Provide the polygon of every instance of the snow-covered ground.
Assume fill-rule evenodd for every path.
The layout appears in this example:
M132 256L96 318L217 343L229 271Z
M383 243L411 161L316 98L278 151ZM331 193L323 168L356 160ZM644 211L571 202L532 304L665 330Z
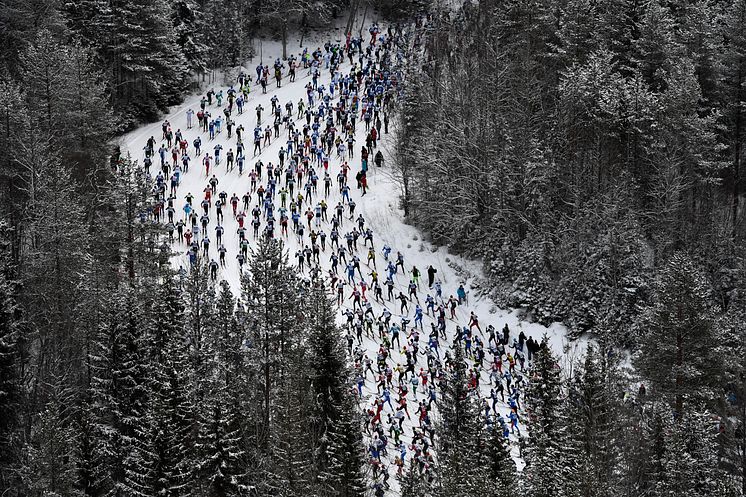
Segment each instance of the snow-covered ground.
M445 248L436 248L424 240L421 232L404 222L403 214L398 205L399 189L387 164L391 163L386 142L392 135L384 135L379 148L384 151L385 165L379 169L370 164L368 194L361 197L352 177L360 168L360 146L364 144L366 135L364 123L357 122L355 157L350 160L352 197L357 203L355 215L362 214L374 234L380 282L385 280L385 263L380 249L387 243L392 249L392 257L398 250L403 254L407 271L416 265L423 274L419 295L423 306L427 288L426 268L432 264L437 270L437 278L442 281L444 298L455 294L459 284L464 283L467 291L478 283L482 273L480 262L449 254ZM224 190L230 198L234 193L240 197L250 189L247 172L257 162L278 164L278 150L287 140L286 132L276 139L257 156L252 158L252 131L256 124L255 106L263 105L262 127L272 123L270 98L276 94L283 109L286 102L293 102L296 110L298 101L306 97L304 87L311 79L301 67L295 83L290 83L286 74L281 88L276 88L271 75L266 94L262 94L261 86L254 84L243 114L239 116L234 110L233 119L245 128L246 162L244 173L241 177L236 168L226 172L225 152L236 147L235 136L229 141L225 129L213 141L195 125L191 130L186 127L186 109L199 110L200 95L192 95L165 116L175 132L179 128L187 140L192 159L188 173L184 174L177 192L175 220L183 215L184 196L189 192L195 195L195 206L201 214L200 202L208 179L200 159L193 156L192 142L198 134L202 137L203 149L213 155L213 148L217 143L223 146L221 165L210 169L219 179L218 191ZM582 353L583 344L569 341L563 326L557 324L547 327L521 320L519 311L501 309L488 299L472 291L467 305L458 307L456 321L448 321L449 341L456 325L468 326L470 312L477 314L483 331L489 323L499 331L506 323L515 337L521 331L539 341L546 334L553 349L561 355L567 364ZM240 274L236 257L238 250L237 222L231 215L231 208L227 205L224 224L227 267L220 269L219 278L227 280L235 290L239 289ZM161 145L161 122L138 128L122 139L123 152L129 151L133 159L142 161L147 138L156 137L156 151ZM343 41L342 28L309 35L305 44L312 51L327 41ZM333 152L329 170L334 182L328 202L330 215L341 196L336 187L336 175L342 162ZM270 65L281 52L280 42L265 40L262 45L264 62ZM189 267L186 244L175 243L174 265ZM410 389L409 403L412 420L405 423L404 441L410 441L417 406ZM363 406L370 406L376 395L374 380L368 375ZM292 233L284 239L292 263L294 254L302 247ZM217 259L217 245L214 241L215 214L212 208L208 233L213 242L210 248L211 258ZM400 273L396 277L395 295L400 291L406 295L409 277ZM375 360L379 345L375 340L367 339L365 345L369 357ZM321 256L321 264L325 275L329 268L329 243ZM481 374L481 391L489 398L488 372ZM297 37L289 40L288 53L300 54ZM396 495L399 491L394 476L395 468L391 465L391 494ZM256 244L249 224L251 217L247 211L247 237L252 247ZM419 343L426 344L431 318L426 316L424 322L425 333ZM392 350L393 363L407 363L400 351ZM399 301L394 301L387 306L396 319L399 315ZM358 245L362 267L367 253L360 238ZM516 439L512 438L514 455L520 468L523 464L518 456ZM330 78L327 70L322 72L320 83L328 86ZM353 228L352 221L345 220L339 235ZM253 68L258 62L258 58L248 65L248 76L256 78ZM216 117L223 112L214 103L208 110ZM160 162L156 152L151 172L156 173ZM380 315L383 307L372 300L376 315ZM349 61L345 60L340 69L345 72L350 70ZM507 404L501 404L502 415L506 417L509 410ZM225 93L228 87L215 85L214 89ZM351 306L352 300L347 300L339 314L345 309ZM328 233L332 227L324 222L322 228ZM390 447L388 456L392 457L397 452ZM252 193L252 207L256 204L256 194ZM323 184L320 180L319 193L323 195ZM319 196L309 206L313 209ZM409 318L413 320L413 303ZM342 264L339 275L344 278ZM345 292L347 298L350 294L349 286ZM419 400L426 399L420 391ZM390 410L386 405L383 415ZM306 233L305 243L310 244Z

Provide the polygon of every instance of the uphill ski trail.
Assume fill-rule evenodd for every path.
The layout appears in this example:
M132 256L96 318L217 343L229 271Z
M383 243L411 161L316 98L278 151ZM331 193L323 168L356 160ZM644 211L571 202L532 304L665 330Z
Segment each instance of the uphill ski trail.
M521 320L518 312L500 309L476 290L481 271L479 262L449 254L445 248L431 246L416 228L406 224L399 203L400 189L389 166L391 159L386 153L392 135L383 132L377 148L371 151L367 195L355 189L354 175L361 169L360 146L365 144L367 134L364 122L360 119L356 124L354 158L338 157L335 151L330 153L329 173L334 180L328 201L330 221L336 205L343 200L335 181L342 162L348 160L350 167L350 195L357 204L354 216L363 215L365 227L373 230L379 281L385 281L385 262L381 249L386 245L392 248L390 260L401 251L407 272L415 265L422 274L417 295L424 311L426 294L436 295L428 286L426 268L431 264L437 271L436 280L441 280L444 300L456 295L457 286L462 283L469 294L468 303L456 307L455 318L446 320L446 340L441 339L441 360L457 326L468 327L471 313L477 315L483 332L490 323L499 331L507 324L514 338L521 332L539 341L546 335L552 348L567 361L580 353L581 344L570 342L566 337L566 330L558 324L547 327ZM285 129L256 155L252 157L251 131L257 123L256 107L260 105L265 109L261 126L272 125L271 99L274 95L283 109L288 101L293 103L296 118L298 100L306 100L306 85L312 80L307 70L300 66L295 82L289 82L287 73L283 74L282 86L278 88L270 75L266 93L254 82L242 114L233 113L232 120L245 128L246 162L243 175L239 175L237 167L227 171L225 154L230 149L236 150L236 134L229 140L225 128L212 140L198 128L196 116L193 128L187 129L186 110L191 109L197 113L201 96L192 96L165 116L174 131L179 130L187 141L192 160L188 172L183 172L176 193L174 222L185 217L182 209L187 193L195 196L194 207L201 213L200 203L209 178L214 173L218 179L217 192L225 191L229 198L251 192L251 208L258 205L256 193L251 191L248 173L258 160L265 164L264 177L256 183L266 186L266 164L278 164L278 152L288 139ZM220 268L218 278L228 281L235 292L239 293L241 272L236 257L239 252L238 224L228 203L224 210L223 245L227 248L226 265ZM161 124L157 123L137 129L124 138L123 147L136 160L142 161L147 138L156 137L156 151L161 143ZM420 429L416 412L418 401L427 401L427 390L423 387L414 395L406 377L409 418L404 421L401 439L407 446L407 466L412 453L410 446L414 429ZM399 302L386 300L387 290L383 290L384 302L380 303L373 298L373 290L369 288L367 295L377 318L387 309L393 314L392 323L407 317L413 326L415 302L411 302L405 316L401 315ZM381 460L383 468L391 474L386 495L399 495L394 458L400 453L391 439ZM200 157L195 157L192 143L198 135L202 140L202 150L212 155L215 145L222 145L221 165L211 165L210 176L206 176ZM368 372L358 405L366 414L377 399L376 378ZM362 343L355 342L372 361L374 369L381 344L375 325L373 336L363 335ZM289 236L275 235L284 242L291 262L297 262L293 255L310 243L307 232L302 242L293 234L291 221ZM386 363L391 367L406 365L404 348L408 339L402 334L400 347L392 347ZM482 399L490 399L490 361L486 356L479 380ZM176 241L173 245L175 267L189 268L187 244ZM344 291L345 302L339 307L339 321L345 331L347 321L345 311L352 310L351 289L349 284ZM407 294L410 277L400 271L394 277L394 295ZM369 272L373 269L366 264L367 250L361 237L357 245L361 268L370 288ZM421 349L426 348L434 316L425 314L419 343ZM320 256L322 275L326 276L331 268L331 248L329 240ZM320 178L318 192L310 201L304 200L301 222L305 224L304 209L314 207L323 196L323 182ZM340 231L340 245L346 245L343 234L357 225L347 210ZM518 434L510 434L512 453L520 469L522 464L518 449ZM214 240L216 221L214 209L210 209L207 233ZM257 242L248 223L252 216L247 211L246 236L252 248ZM378 149L384 152L385 159L383 167L373 165L373 156ZM322 67L319 84L329 88L331 74ZM498 401L498 412L506 421L510 408L506 402ZM390 404L396 405L397 374L395 372ZM343 75L351 70L349 60L345 58L338 69ZM214 116L220 115L223 109L214 103L206 109ZM424 355L418 355L416 371L427 367ZM387 402L383 409L383 423L394 410ZM209 258L217 260L217 244L212 243ZM153 158L153 171L158 171L159 160L157 152ZM320 228L329 233L332 225L325 221ZM230 87L216 85L213 90L227 92ZM475 331L487 347L489 337ZM289 53L300 54L301 48L289 46ZM301 129L306 119L296 119L295 125ZM348 280L342 265L338 277ZM247 77L255 79L254 71L248 70ZM275 207L279 208L279 195L275 195ZM318 164L319 176L323 177L323 168ZM525 430L521 418L520 428L525 437ZM431 414L437 416L437 402ZM318 45L323 51L323 38ZM303 276L309 275L307 266ZM296 193L303 188L299 183ZM522 373L516 365L517 375ZM310 45L311 52L317 45Z

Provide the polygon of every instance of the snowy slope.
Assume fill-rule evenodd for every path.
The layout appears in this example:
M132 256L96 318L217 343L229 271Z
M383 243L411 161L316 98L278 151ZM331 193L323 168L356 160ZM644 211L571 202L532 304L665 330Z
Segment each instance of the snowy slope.
M398 207L399 189L388 166L379 169L371 165L368 194L361 197L359 191L354 189L354 175L360 168L359 150L366 136L364 123L357 122L355 157L350 160L352 197L358 204L354 215L362 214L374 234L380 280L385 280L385 264L380 250L385 243L392 247L392 257L398 250L404 255L407 271L415 265L424 273L419 294L423 307L427 288L426 267L431 264L437 269L437 278L442 281L444 298L456 294L457 285L463 282L467 291L478 282L481 271L479 261L467 260L423 241L423 235L415 228L404 223L402 211ZM305 99L305 84L311 79L301 67L295 84L284 78L282 88L276 88L271 78L265 95L255 83L242 115L233 114L233 119L244 127L247 160L243 176L239 176L237 168L230 172L226 171L225 153L236 145L235 136L229 141L225 130L213 141L195 127L187 131L186 109L199 110L199 96L192 96L165 116L175 132L179 128L189 143L189 152L193 155L192 142L198 134L202 136L203 150L213 155L212 149L217 142L223 146L221 165L210 169L219 179L218 191L224 190L230 198L234 193L240 197L250 189L247 171L258 160L278 164L278 150L286 141L286 133L277 138L256 157L252 158L252 131L256 124L255 107L260 104L265 108L262 125L271 124L271 96L276 95L282 108L289 100L297 107L298 100ZM478 296L472 291L467 305L459 306L456 321L448 323L447 333L450 339L457 324L467 326L472 310L478 317L483 330L491 323L498 331L507 323L513 337L521 331L538 340L547 334L551 345L568 363L580 354L582 344L568 342L565 329L559 323L548 327L520 320L518 312L499 309L489 300ZM198 209L208 180L200 159L192 156L189 172L183 175L177 195L175 220L183 215L184 196L189 192L195 195L195 205ZM238 251L237 221L231 217L231 208L227 205L224 224L225 232L223 243L228 250L226 268L221 269L219 277L226 280L238 292L240 276L236 255ZM151 135L157 139L156 150L160 147L161 123L155 123L136 130L124 137L122 147L124 152L129 151L134 159L142 161L144 144ZM187 245L175 243L174 265L188 268ZM264 61L270 65L281 49L277 42L263 44ZM410 390L409 406L412 420L405 423L405 442L410 440L417 405ZM368 375L362 406L370 406L376 395L374 380ZM217 259L217 245L214 241L215 214L212 208L208 232L212 241L211 258ZM396 276L395 295L400 291L407 295L408 276L400 274ZM291 235L285 241L291 259L300 246L291 231ZM379 345L375 340L366 339L367 354L374 362ZM328 201L330 214L341 197L334 185ZM329 173L335 179L341 162L333 152ZM484 370L481 379L483 396L489 397L488 371ZM329 267L329 245L320 257L325 275ZM431 318L426 316L421 344L426 345ZM256 245L249 224L250 216L247 211L246 228L250 246ZM396 321L399 316L399 304L396 300L388 306ZM367 253L360 237L358 254L363 266ZM328 41L341 41L341 30L327 33ZM391 495L397 495L397 484L393 476L395 469L391 464ZM383 143L378 142L389 164L386 141L392 135L384 135ZM393 363L405 363L403 355L392 349ZM329 85L329 71L322 71L320 84ZM156 152L151 172L156 173L160 162ZM345 219L340 236L354 225ZM302 50L295 42L288 52L299 54ZM380 316L383 307L373 300L374 311ZM308 46L311 51L323 44L323 38ZM213 102L212 115L217 117L222 111ZM249 67L249 75L255 77L256 60ZM513 438L515 456L520 468L522 464ZM346 72L350 69L347 59L339 70ZM504 418L510 410L504 403L501 408ZM323 229L328 233L331 227L323 222ZM252 194L252 208L256 203L256 194ZM424 366L424 358L420 357L418 366ZM352 301L346 300L344 307L349 308ZM389 457L397 452L389 447ZM215 91L228 89L215 85ZM414 304L409 317L413 321ZM322 181L318 192L323 195ZM396 395L392 390L392 403ZM311 245L306 234L305 242ZM351 294L348 286L345 295ZM386 405L384 415L390 409Z

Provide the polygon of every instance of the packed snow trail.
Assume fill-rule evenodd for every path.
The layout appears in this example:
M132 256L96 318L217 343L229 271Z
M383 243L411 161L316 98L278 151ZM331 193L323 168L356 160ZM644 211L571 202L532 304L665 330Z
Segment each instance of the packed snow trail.
M338 157L334 149L329 156L329 173L333 181L330 195L327 199L330 221L338 202L342 201L336 178L343 161L348 160L351 169L348 175L351 198L357 203L353 217L363 216L366 228L372 228L379 282L386 280L386 264L381 247L392 247L389 259L395 262L397 252L402 252L407 273L416 265L421 274L418 295L424 311L426 294L436 295L427 285L427 268L431 265L437 270L436 279L442 283L444 301L456 295L459 284L464 283L469 301L455 310L455 319L446 319L446 339L440 338L441 360L457 326L468 327L472 311L478 317L482 332L475 331L487 349L486 326L493 325L499 335L506 324L509 328L511 340L521 332L539 342L546 334L553 349L568 362L578 355L580 344L570 343L561 325L547 327L519 320L519 312L502 310L476 292L481 271L479 262L448 254L447 249L434 247L425 241L418 230L406 224L398 206L400 189L387 165L392 160L386 153L386 144L392 137L384 132L369 158L368 191L366 195L355 189L355 174L361 169L360 147L365 144L367 134L364 122L360 118L356 124L354 158ZM277 88L270 72L266 95L257 83L254 70L246 70L247 77L253 80L249 97L242 114L232 111L236 127L243 125L246 160L243 175L239 175L237 166L227 171L225 156L229 149L236 150L236 134L229 139L225 127L212 141L198 126L196 117L202 95L191 97L164 117L175 133L179 129L188 143L191 162L176 191L174 222L185 217L182 209L187 194L194 194L194 209L202 215L200 204L212 173L219 179L216 192L226 191L228 198L251 192L251 204L246 213L246 237L252 248L258 242L252 235L250 210L258 204L256 192L251 191L248 173L259 160L263 162L262 178L256 184L267 186L266 167L268 163L278 164L278 151L287 143L287 130L281 125L280 138L272 137L271 143L252 158L252 133L257 121L256 106L263 106L262 128L273 123L271 98L276 96L283 113L287 102L293 102L293 117L297 118L297 105L300 100L307 102L305 85L312 79L302 65L298 68L296 81L291 83L287 74L287 60L281 87ZM226 265L219 269L218 280L227 280L235 292L240 292L239 247L238 224L229 202L224 208L224 231L222 244L227 248ZM161 123L137 129L125 137L123 148L142 164L146 142L151 135L157 139L151 172L154 176L159 170L160 161L157 151L162 141ZM384 301L383 305L374 299L368 273L373 269L366 264L367 251L361 235L356 253L369 287L366 294L376 317L381 316L386 307L393 315L392 322L401 323L400 301ZM410 445L414 429L418 428L417 401L427 401L427 392L421 383L415 397L407 374L404 382L410 388L406 395L410 418L404 421L402 439L407 449L406 464L412 456ZM399 495L394 459L400 453L390 438L385 455L381 456L382 468L390 473L388 495ZM289 224L289 236L281 236L278 222L274 237L283 240L291 262L297 263L295 253L310 244L307 230L301 244L294 233L291 220ZM377 400L376 375L366 374L359 405L366 413ZM372 360L374 369L381 342L378 337L378 326L374 323L372 336L363 335L361 346L366 357ZM392 347L386 363L393 369L406 364L404 350L408 338L402 334L400 338L402 347ZM318 192L310 202L304 198L300 222L305 225L305 208L313 209L323 196L323 166L311 163L319 172ZM210 238L209 259L218 260L218 244L214 243L216 220L213 198L207 229ZM490 358L486 356L479 380L482 399L490 399ZM186 243L176 241L173 245L175 267L189 268ZM206 175L201 159L207 151L212 157L215 145L222 145L221 164L210 166L210 176ZM411 277L399 271L394 277L394 295L407 294ZM343 313L352 309L351 285L344 287L344 303L339 309L339 321L345 331L347 320ZM357 225L346 206L340 230L339 246L347 246L343 235ZM325 250L320 253L321 275L326 276L330 269L331 240L327 238ZM398 381L395 372L390 405L385 402L381 420L385 428L387 416L396 404ZM434 316L425 314L419 348L425 350ZM317 84L329 88L331 77L322 60L321 75ZM507 402L498 401L498 412L507 423L510 408ZM514 456L520 469L522 462L517 452L518 433L510 435ZM202 156L194 157L193 141L199 135L202 140ZM377 167L373 160L376 150L383 150L385 158L383 167ZM340 43L333 34L327 41L322 35L312 49L318 47L323 51L324 42ZM414 323L415 302L410 302L407 314L410 331ZM344 57L338 71L344 75L350 71L349 59ZM215 117L223 113L214 100L207 110ZM421 351L417 356L416 372L427 367ZM280 52L279 45L264 48L265 53L277 56ZM194 110L193 127L187 128L187 112ZM227 95L230 86L216 86L213 91ZM348 276L340 261L339 278L346 281ZM325 220L320 227L329 234L332 225ZM274 195L275 211L280 207L280 195ZM302 128L306 120L295 119L296 129ZM281 189L285 178L284 170L276 190ZM289 53L300 53L302 49L289 47ZM298 184L295 193L303 192L303 184ZM521 419L519 425L525 437L525 430ZM354 279L357 284L361 279L356 272ZM506 344L506 352L516 352ZM339 99L339 92L335 92L334 103ZM336 289L330 288L330 293L336 296ZM171 161L170 149L165 160ZM306 266L303 276L310 274ZM263 212L262 228L266 225ZM388 292L384 287L384 299ZM169 187L166 177L167 196Z

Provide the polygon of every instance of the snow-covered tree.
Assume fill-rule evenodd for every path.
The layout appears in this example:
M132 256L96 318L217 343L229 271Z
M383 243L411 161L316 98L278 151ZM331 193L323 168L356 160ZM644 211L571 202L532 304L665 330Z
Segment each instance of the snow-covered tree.
M21 410L24 400L22 381L22 359L20 343L23 338L20 319L22 315L16 299L18 293L10 265L10 243L7 239L6 226L0 223L0 487L13 496L21 494L22 488L20 479L21 443L20 431L21 425Z
M103 4L91 22L99 26L103 39L95 40L109 73L110 88L115 109L130 120L127 124L131 124L133 119L155 119L160 111L181 100L181 92L185 87L185 58L176 42L177 38L169 5L161 0L111 0Z
M47 402L37 414L38 418L33 436L26 447L24 470L25 485L30 495L54 495L75 497L84 495L78 485L78 472L79 454L77 450L78 442L81 432L79 428L73 421L75 414L75 383L64 377L51 379L47 389Z
M301 309L299 299L297 273L288 263L287 256L281 243L275 240L262 240L254 250L249 262L249 271L244 273L242 284L242 300L245 305L248 329L249 355L259 377L256 382L261 402L256 408L260 414L258 421L261 427L257 442L260 448L266 448L271 431L272 405L275 384L279 379L275 373L283 368L283 360L292 347L292 342L299 338Z
M468 368L462 347L456 344L453 349L454 353L445 379L441 384L441 399L438 404L438 437L436 447L438 452L437 483L434 492L438 497L452 497L468 495L480 495L484 487L484 462L482 455L484 450L486 435L475 397L476 393L468 389Z
M313 468L313 449L309 412L313 402L313 390L309 388L307 375L307 365L302 359L303 352L297 348L286 354L286 361L276 373L277 388L273 396L273 406L272 410L273 424L271 430L267 464L269 469L267 479L259 484L260 492L275 495L288 497L314 493Z
M193 439L194 409L189 396L189 380L183 311L183 304L170 272L166 271L160 275L161 281L152 283L152 290L155 295L147 340L148 352L149 403L145 421L150 432L149 450L147 454L148 464L152 469L149 479L153 494L171 497L186 497L192 495L193 477L194 443Z
M495 427L487 434L483 457L485 466L484 476L487 490L485 494L494 497L509 497L515 494L518 483L518 477L516 469L516 465L511 455L511 450L509 441L504 436L499 427Z
M614 420L620 418L617 403L620 396L621 389L617 387L618 380L610 354L590 345L587 350L585 359L573 378L569 382L568 406L569 442L564 450L573 458L576 471L576 485L582 495L591 496L605 496L618 495L617 479L619 458L617 428L614 424Z
M188 65L189 72L203 73L208 68L207 57L208 47L204 41L205 23L204 12L200 9L198 4L193 0L172 0L171 4L173 25L176 35L175 41L180 48ZM184 74L185 78L189 74Z
M305 303L309 318L307 322L308 332L307 341L309 352L306 366L309 370L314 400L309 407L308 417L311 424L314 454L315 476L318 485L331 495L350 497L363 494L365 489L364 470L364 459L362 443L361 422L354 403L350 397L350 372L340 330L336 324L336 312L323 287L315 287L308 295Z
M214 305L208 312L203 309L200 319L205 319L206 335L201 355L204 363L200 370L202 376L192 378L196 405L198 438L196 446L196 494L202 496L212 495L227 496L243 495L247 488L248 471L246 427L253 423L252 411L246 408L250 405L248 378L242 347L242 331L234 315L236 302L227 283L222 281L220 291L215 302L200 302L201 306ZM207 314L214 317L207 320Z
M143 307L145 300L135 289L124 287L115 295L106 320L102 324L92 356L93 379L92 384L92 405L96 438L94 452L96 464L95 484L96 494L113 497L147 494L150 490L149 484L152 469L148 461L150 438L149 424L146 418L149 386L146 337L144 324L146 319Z
M662 457L659 462L658 472L654 474L651 495L669 497L689 495L694 496L715 495L721 476L717 463L715 438L718 428L707 412L703 413L687 413L675 421L672 416L664 416L662 422Z
M304 29L310 18L316 23L322 23L329 15L329 11L326 2L322 2L311 0L265 0L263 3L259 12L259 17L262 21L275 26L279 32L282 43L282 57L285 61L288 57L287 49L288 41L288 33L290 26L290 22L296 20Z
M400 484L401 497L428 497L432 495L429 483L422 475L417 467L417 463L412 459L409 465L404 470L403 476L400 479L399 486Z
M573 486L574 479L573 454L566 453L567 425L563 415L564 397L560 375L560 367L545 337L531 364L529 389L526 393L527 424L529 436L524 455L526 463L523 474L522 485L523 495L541 497L577 495Z
M643 377L649 379L655 393L670 401L678 413L683 414L685 405L698 406L700 401L711 399L722 370L718 350L718 340L713 320L713 305L711 299L711 290L702 272L691 258L682 253L675 253L658 273L654 302L645 310L640 329L640 351L636 364Z

